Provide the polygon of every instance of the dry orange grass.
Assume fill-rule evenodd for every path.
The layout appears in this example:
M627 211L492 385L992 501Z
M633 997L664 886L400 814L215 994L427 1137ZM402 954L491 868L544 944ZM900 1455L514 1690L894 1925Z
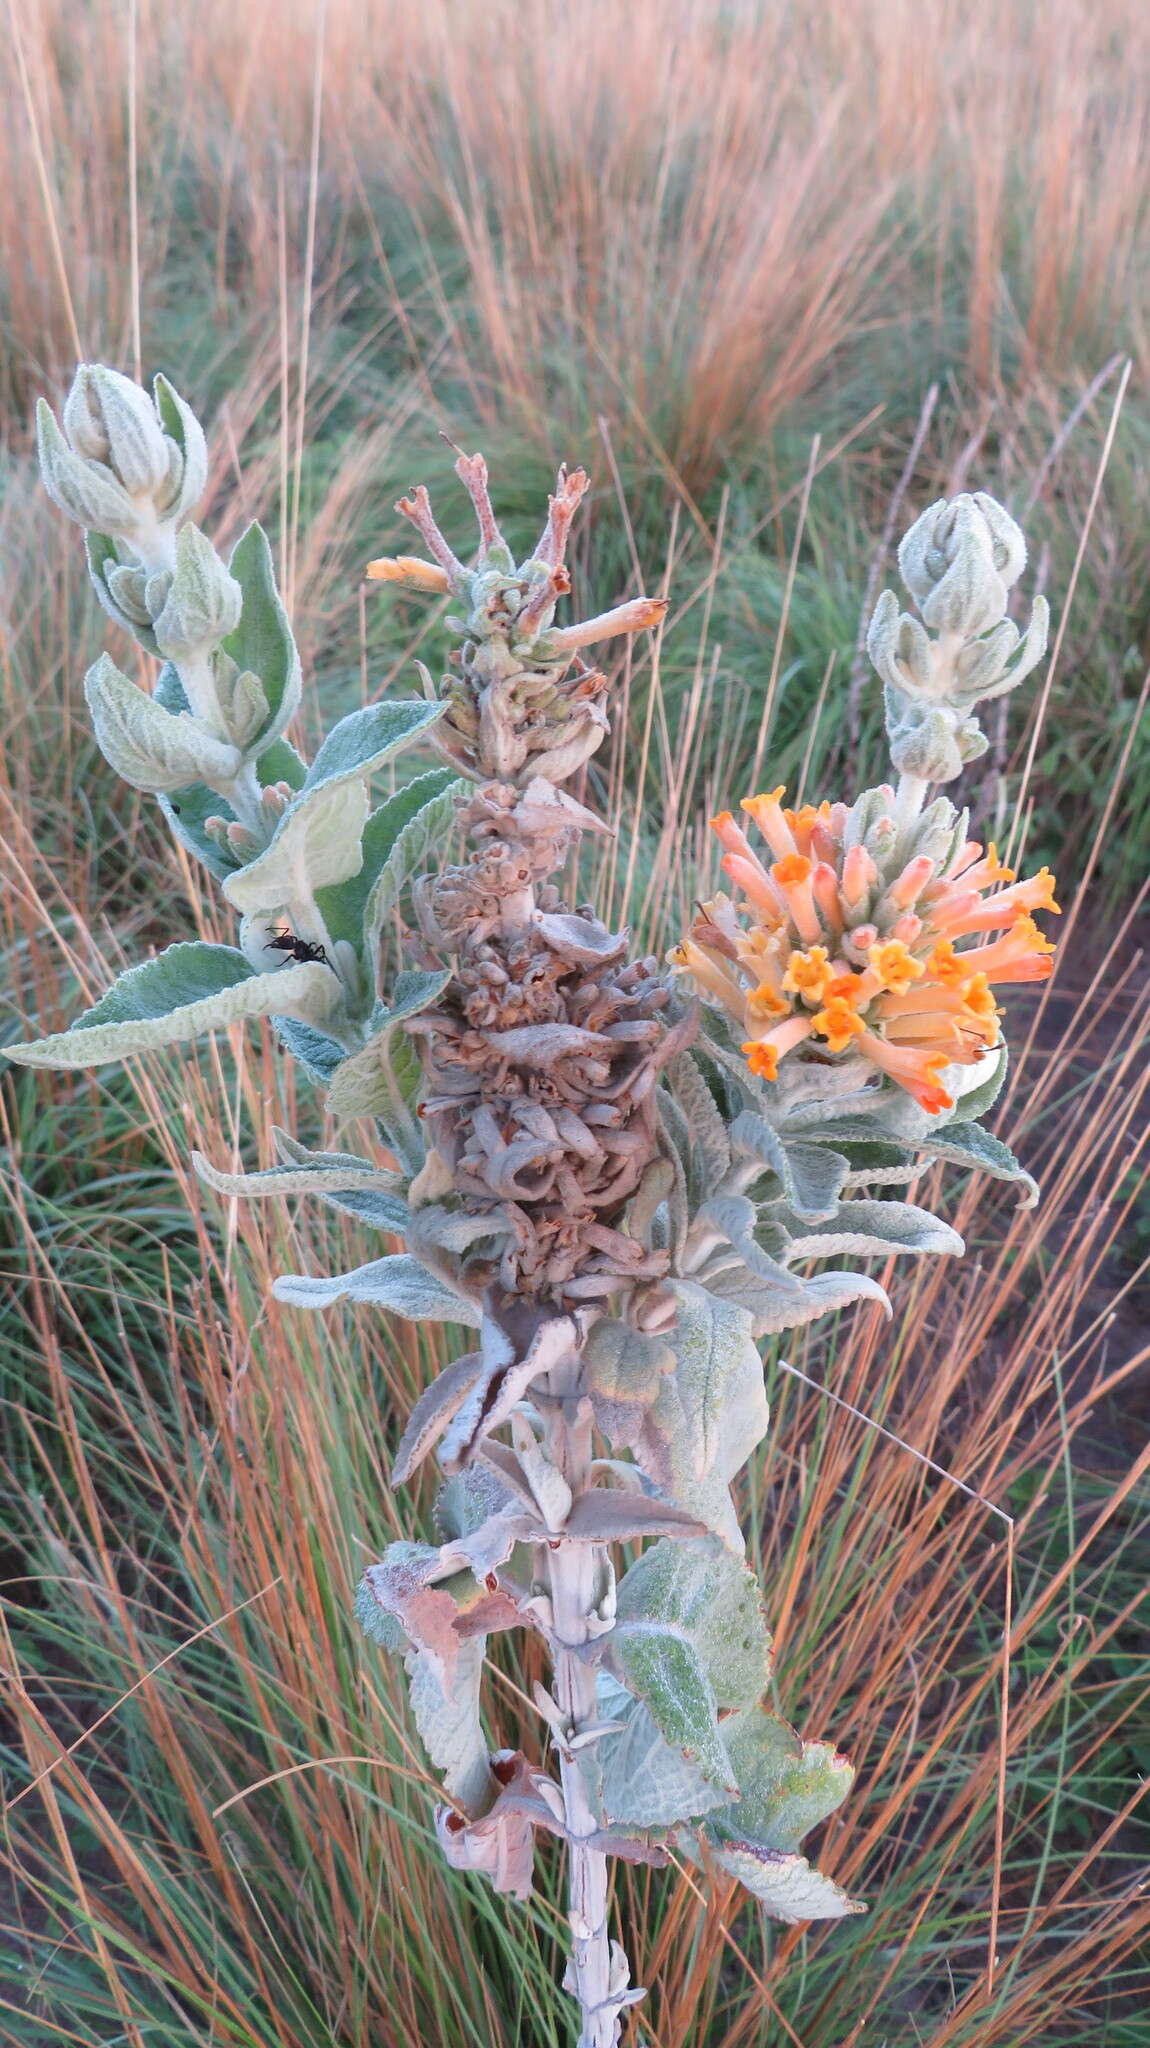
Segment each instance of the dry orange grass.
M307 358L307 306L334 308L370 281L371 353L395 342L428 389L448 370L466 383L477 422L512 421L547 448L587 388L635 445L699 484L737 443L760 434L833 373L846 344L879 327L904 333L904 361L925 361L958 331L974 378L1098 363L1116 326L1144 354L1150 76L1150 20L1138 0L974 0L959 12L941 0L819 0L805 7L676 0L397 5L395 0L296 0L167 8L156 0L8 0L11 47L0 139L8 392L19 399L61 375L79 352L133 361L139 277L145 341L156 309L178 303L198 353L228 355L241 328L265 338L275 363L283 285L292 301L283 350Z

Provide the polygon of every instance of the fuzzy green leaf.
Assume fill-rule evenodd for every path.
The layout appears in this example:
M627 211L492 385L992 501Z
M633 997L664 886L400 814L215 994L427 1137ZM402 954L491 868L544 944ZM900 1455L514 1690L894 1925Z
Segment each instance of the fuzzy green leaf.
M663 1629L683 1635L697 1654L718 1706L743 1708L756 1705L770 1676L770 1640L766 1630L759 1587L753 1573L714 1537L683 1541L662 1540L654 1544L627 1570L617 1589L616 1629L611 1638L612 1645L630 1631Z
M722 1790L709 1782L700 1770L663 1738L648 1708L604 1672L598 1678L598 1703L601 1720L622 1725L597 1743L594 1754L600 1778L598 1791L606 1821L643 1828L666 1828L726 1802Z
M436 769L415 778L370 815L362 832L362 865L357 874L336 887L322 889L317 900L332 938L348 940L368 959L373 959L384 914L367 916L369 902L381 888L386 894L388 876L394 889L385 908L395 903L411 870L412 860L421 860L424 853L450 827L451 807L440 802L446 791L462 787L449 769Z
M338 984L328 968L318 963L297 963L277 972L258 976L238 949L195 942L176 944L152 960L126 971L98 1003L84 1013L71 1030L27 1045L6 1047L8 1056L20 1064L71 1069L101 1065L130 1055L185 1041L241 1020L265 1016L286 1009L323 1016L338 996Z
M756 1706L723 1722L723 1732L741 1793L736 1803L708 1813L701 1830L715 1860L751 1890L772 1916L790 1924L816 1918L837 1918L866 1910L796 1853L804 1834L835 1811L849 1791L854 1775L851 1765L828 1744L803 1742L786 1723Z
M358 872L361 860L360 837L368 812L368 797L364 784L333 781L298 796L283 814L267 849L224 881L224 893L235 908L248 917L279 914L296 904L307 903L319 888L337 883Z
M442 717L446 705L415 700L368 705L347 715L328 734L307 773L304 794L371 775L395 755L415 741Z
M239 623L222 645L239 670L254 673L263 686L270 711L251 750L263 752L283 732L298 708L301 694L301 664L288 618L278 591L270 545L261 526L252 523L237 542L228 566L242 591L242 609Z

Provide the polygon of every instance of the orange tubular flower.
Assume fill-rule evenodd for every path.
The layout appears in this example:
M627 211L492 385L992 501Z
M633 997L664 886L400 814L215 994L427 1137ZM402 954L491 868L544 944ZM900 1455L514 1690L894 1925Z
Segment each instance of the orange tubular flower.
M773 859L765 865L730 811L711 821L724 850L723 869L744 900L720 896L703 905L689 937L667 957L736 1023L750 1072L763 1081L775 1082L781 1060L803 1046L823 1059L847 1055L864 1058L934 1114L954 1106L943 1077L948 1067L975 1065L999 1044L999 1012L990 984L1045 979L1052 970L1053 947L1029 913L1040 908L1057 913L1049 871L1018 882L994 849L963 838L960 816L942 799L907 827L895 824L893 791L868 791L852 809L838 802L783 810L781 789L742 801L741 809L761 833ZM995 932L1001 936L963 947L961 940Z

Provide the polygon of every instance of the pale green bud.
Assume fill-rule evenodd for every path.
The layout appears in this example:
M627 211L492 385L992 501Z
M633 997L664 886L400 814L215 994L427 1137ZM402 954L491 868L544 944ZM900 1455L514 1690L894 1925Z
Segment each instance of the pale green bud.
M176 566L161 609L153 616L153 629L160 652L175 661L216 647L238 624L242 607L242 594L239 583L233 578L205 535L191 523L183 525L176 540ZM151 603L153 579L149 579L148 599Z
M168 481L157 494L157 505L165 517L175 520L183 517L198 501L207 485L208 459L205 437L199 421L192 409L163 375L157 375L154 384L156 410L177 457L177 462L172 465Z
M238 749L218 739L187 713L172 714L121 673L106 653L92 666L85 679L85 691L97 743L108 762L131 787L153 794L170 793L202 781L214 786L233 780L242 762Z
M69 443L77 453L105 464L130 497L152 496L168 480L171 448L151 397L132 380L101 364L79 366L63 412L63 427Z
M105 465L71 450L46 402L42 400L37 405L37 440L42 479L49 496L67 514L83 526L119 537L129 537L138 524L138 512L130 496Z

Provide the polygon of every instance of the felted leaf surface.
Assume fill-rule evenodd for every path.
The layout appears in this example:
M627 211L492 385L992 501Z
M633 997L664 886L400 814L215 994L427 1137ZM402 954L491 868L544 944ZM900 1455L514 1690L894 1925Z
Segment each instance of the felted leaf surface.
M834 1214L848 1169L847 1160L837 1151L796 1138L785 1142L765 1118L743 1110L731 1124L731 1141L735 1151L758 1161L776 1175L793 1211L807 1221L829 1220Z
M340 1043L301 1021L276 1014L273 1019L279 1039L292 1058L302 1065L312 1080L321 1084L328 1083L338 1066L346 1056L345 1049Z
M460 787L448 769L438 769L417 777L369 815L362 834L362 865L356 874L335 887L323 889L316 898L331 936L351 942L366 958L372 955L382 917L398 897L410 871L412 859L419 859L449 825L451 812L438 801L446 790ZM378 921L366 919L368 902L386 874L392 876L396 887Z
M366 778L422 735L444 715L445 704L415 700L370 704L349 714L332 728L307 772L304 794Z
M962 1255L964 1242L950 1226L916 1205L897 1201L846 1200L839 1203L833 1222L804 1228L793 1215L775 1212L774 1217L787 1232L789 1240L784 1256L788 1262L841 1255L886 1255L894 1253Z
M175 944L154 959L124 972L110 990L67 1031L30 1044L6 1047L7 1056L20 1064L70 1069L90 1067L188 1040L239 1021L290 1009L322 1017L338 996L338 983L329 969L318 963L294 964L273 974L256 975L239 949L196 942Z
M315 1194L346 1212L402 1234L410 1215L406 1204L394 1191L396 1175L371 1167L368 1161L325 1163L321 1154L311 1163L292 1164L248 1173L228 1172L216 1168L201 1154L193 1151L192 1164L199 1178L218 1193L250 1199Z
M1027 1192L1022 1207L1033 1207L1039 1195L1038 1185L1006 1145L976 1122L951 1122L936 1135L922 1141L920 1149L927 1155L986 1172L997 1178L1023 1184Z
M364 783L334 781L312 789L307 788L285 810L265 851L226 878L223 891L234 907L247 916L271 915L308 901L319 889L342 881L358 872L361 862L360 838L368 813L368 797Z
M690 1052L678 1056L668 1067L666 1080L683 1114L687 1128L686 1168L691 1210L698 1208L719 1186L730 1165L731 1151L727 1130L702 1072Z
M725 1302L749 1315L756 1338L798 1327L862 1299L877 1301L889 1316L892 1312L888 1297L877 1281L866 1275L843 1270L802 1279L800 1295L784 1294L739 1265L714 1276L708 1282L708 1289Z
M405 1483L431 1451L471 1391L482 1369L482 1356L475 1351L456 1359L423 1391L412 1410L402 1436L392 1473L393 1486Z
M714 1537L687 1541L660 1541L648 1549L625 1573L617 1588L616 1642L619 1631L661 1628L681 1634L695 1649L719 1707L745 1708L757 1704L770 1675L770 1640L765 1626L760 1589L753 1573Z
M867 1910L796 1853L804 1834L838 1808L853 1782L853 1767L828 1744L803 1742L785 1722L757 1707L729 1717L722 1728L742 1796L727 1807L711 1810L700 1829L717 1864L738 1878L760 1901L771 1916L791 1925L813 1919L842 1917ZM689 1841L681 1836L682 1845L692 1853Z
M421 777L411 788L419 793L419 804L401 817L398 808L372 834L369 859L366 832L364 878L367 883L363 916L364 943L369 955L374 958L386 920L413 874L422 870L431 849L441 850L453 832L457 796L468 786L442 769ZM390 800L398 807L399 797Z
M300 663L287 614L278 593L270 544L260 525L252 523L237 542L229 563L229 571L240 585L243 599L240 622L222 646L241 671L250 671L260 679L270 711L253 745L263 751L282 733L298 708L301 692Z
M738 1789L718 1724L715 1697L698 1653L685 1637L662 1628L610 1637L611 1668L632 1695L644 1702L663 1740L694 1766L708 1782L732 1794Z
M760 1359L751 1335L751 1319L744 1309L692 1281L680 1281L675 1288L679 1306L675 1329L651 1339L636 1333L623 1342L609 1331L592 1333L591 1356L596 1362L590 1385L599 1426L614 1445L629 1448L653 1486L721 1537L727 1548L741 1555L744 1545L730 1495L730 1482L765 1433L769 1418Z
M408 1069L397 1067L397 1057L406 1048L394 1035L405 1020L432 1006L452 978L449 969L426 972L407 972L397 976L391 1009L375 1011L368 1043L342 1062L331 1078L327 1106L335 1117L345 1119L362 1116L379 1116L411 1166L418 1162L412 1155L422 1156L423 1142L407 1093ZM417 1083L420 1070L413 1054L411 1079Z
M85 679L85 693L98 746L112 767L132 788L153 794L172 792L206 779L227 784L242 764L239 750L187 715L174 715L119 671L105 653L89 670Z
M642 1828L670 1827L686 1818L700 1816L718 1804L726 1804L722 1788L712 1784L694 1764L665 1741L648 1708L605 1672L598 1677L598 1701L601 1720L622 1723L618 1731L603 1737L595 1746L603 1813L607 1822Z
M479 1635L461 1643L449 1690L445 1690L426 1651L412 1650L405 1659L410 1688L409 1697L417 1727L432 1764L444 1774L444 1788L470 1810L481 1810L489 1796L490 1776L487 1745L480 1718L480 1694L487 1639Z
M810 1921L848 1917L868 1910L864 1902L852 1900L835 1882L809 1864L801 1855L792 1855L731 1843L714 1852L715 1861L744 1885L757 1898L770 1917L790 1926Z
M807 1833L841 1806L855 1778L852 1766L827 1743L803 1741L786 1722L756 1706L731 1716L722 1725L741 1794L738 1803L710 1815L705 1830L715 1843L752 1840L762 1848L786 1854L796 1851Z
M382 1306L409 1320L450 1322L478 1328L481 1319L478 1304L454 1292L409 1254L393 1254L339 1276L284 1275L274 1282L273 1295L288 1305L312 1309L325 1309L344 1299Z
M526 1335L506 1329L492 1316L484 1312L481 1321L482 1371L443 1437L439 1458L448 1473L468 1463L484 1437L505 1421L535 1379L555 1366L576 1345L578 1334L574 1319L567 1314L548 1314Z

